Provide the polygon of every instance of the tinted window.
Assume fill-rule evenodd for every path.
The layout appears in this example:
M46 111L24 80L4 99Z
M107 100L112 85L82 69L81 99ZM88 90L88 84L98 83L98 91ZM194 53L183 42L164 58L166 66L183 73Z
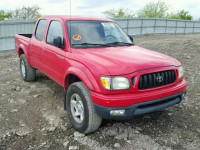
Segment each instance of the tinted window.
M37 26L36 33L35 31L35 36L38 40L42 41L45 31L46 26L47 24L47 20L40 20Z
M62 26L60 22L58 21L52 21L50 24L47 36L47 40L46 40L48 44L55 45L53 41L54 41L55 38L60 37L61 37L62 45L64 48L64 40Z

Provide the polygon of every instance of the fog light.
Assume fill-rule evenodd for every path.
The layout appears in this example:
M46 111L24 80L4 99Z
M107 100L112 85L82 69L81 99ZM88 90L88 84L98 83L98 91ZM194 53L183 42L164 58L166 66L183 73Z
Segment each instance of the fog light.
M186 95L186 93L183 93L182 96L183 99Z
M125 110L111 110L110 113L110 115L115 116L123 115L125 112Z

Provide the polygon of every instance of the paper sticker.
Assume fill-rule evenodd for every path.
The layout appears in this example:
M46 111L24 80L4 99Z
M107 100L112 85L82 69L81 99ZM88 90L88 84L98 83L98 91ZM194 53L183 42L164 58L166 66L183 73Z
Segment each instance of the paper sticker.
M77 34L73 35L73 40L78 41L80 41L82 39L81 35Z
M113 23L108 22L104 22L102 23L103 27L115 27Z

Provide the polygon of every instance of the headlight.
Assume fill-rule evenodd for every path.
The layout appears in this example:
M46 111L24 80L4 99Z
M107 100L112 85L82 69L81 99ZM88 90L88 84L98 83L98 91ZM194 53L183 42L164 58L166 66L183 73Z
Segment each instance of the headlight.
M130 83L128 79L123 77L112 77L114 78L106 77L100 77L101 83L104 88L110 90L120 90L129 89L130 87Z
M113 90L130 89L128 88L130 88L130 84L128 79L123 77L116 77L112 78L112 85L111 86Z
M181 65L181 67L179 67L178 71L179 73L178 79L179 77L179 79L183 77L184 75L184 69Z

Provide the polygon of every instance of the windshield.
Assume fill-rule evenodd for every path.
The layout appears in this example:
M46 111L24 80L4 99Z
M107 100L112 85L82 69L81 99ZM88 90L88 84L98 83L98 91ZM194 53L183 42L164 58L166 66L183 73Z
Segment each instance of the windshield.
M86 48L101 47L105 47L124 46L133 45L131 41L127 35L125 33L117 24L113 22L103 21L68 21L67 24L68 34L70 41L71 47L76 48Z

